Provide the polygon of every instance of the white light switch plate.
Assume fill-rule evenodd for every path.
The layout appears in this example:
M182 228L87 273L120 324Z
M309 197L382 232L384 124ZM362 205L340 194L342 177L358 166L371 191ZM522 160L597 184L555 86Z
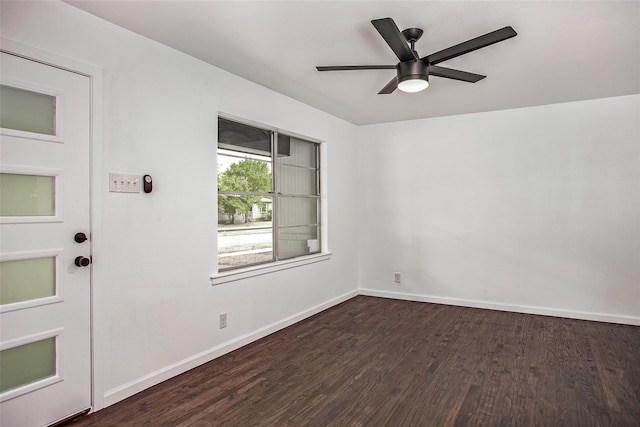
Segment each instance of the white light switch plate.
M140 175L125 174L115 173L109 173L109 192L130 193L140 193L141 181Z

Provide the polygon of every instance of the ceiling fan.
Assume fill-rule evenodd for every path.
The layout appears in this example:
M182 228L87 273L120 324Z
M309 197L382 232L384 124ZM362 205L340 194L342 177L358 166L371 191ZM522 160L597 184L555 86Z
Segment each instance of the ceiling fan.
M486 76L439 66L437 64L513 37L517 35L514 29L509 26L494 31L420 58L415 50L415 44L423 34L423 30L418 28L410 28L401 32L391 17L372 20L371 22L396 55L400 61L395 65L316 66L318 71L371 70L396 69L397 75L377 94L390 94L397 88L406 92L417 92L427 88L429 75L474 83L486 77Z

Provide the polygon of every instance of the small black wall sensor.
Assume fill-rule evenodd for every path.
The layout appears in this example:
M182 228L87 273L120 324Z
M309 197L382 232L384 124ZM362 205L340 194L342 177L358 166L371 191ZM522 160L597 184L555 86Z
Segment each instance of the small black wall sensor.
M143 189L145 193L151 193L153 189L153 185L152 178L150 175L144 175L143 178Z

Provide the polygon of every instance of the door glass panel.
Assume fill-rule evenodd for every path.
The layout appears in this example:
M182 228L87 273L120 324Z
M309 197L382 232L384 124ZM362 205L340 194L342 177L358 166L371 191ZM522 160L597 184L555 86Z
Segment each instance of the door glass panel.
M53 296L56 294L55 277L56 276L55 257L42 258L8 261L0 262L0 305L26 301Z
M0 176L0 216L55 216L55 177L49 176L29 175L1 173Z
M53 337L23 345L3 350L0 353L0 393L24 386L46 378L56 375L56 347L55 338Z
M56 97L49 95L4 85L0 85L0 127L49 135L56 135Z

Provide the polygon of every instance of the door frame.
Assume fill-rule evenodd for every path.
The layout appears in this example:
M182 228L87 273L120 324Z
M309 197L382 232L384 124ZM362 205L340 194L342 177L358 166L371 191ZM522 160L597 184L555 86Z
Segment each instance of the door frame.
M103 277L101 259L103 259L102 230L102 190L103 186L102 143L102 117L103 89L102 70L87 64L5 38L0 38L0 51L87 77L90 79L90 162L89 166L90 182L90 212L91 254L93 258L90 281L90 340L91 354L90 358L91 374L91 394L90 398L91 408L90 412L94 412L104 407L104 381L103 377L104 355L102 340L103 334L103 308L99 301L103 301L101 277Z

